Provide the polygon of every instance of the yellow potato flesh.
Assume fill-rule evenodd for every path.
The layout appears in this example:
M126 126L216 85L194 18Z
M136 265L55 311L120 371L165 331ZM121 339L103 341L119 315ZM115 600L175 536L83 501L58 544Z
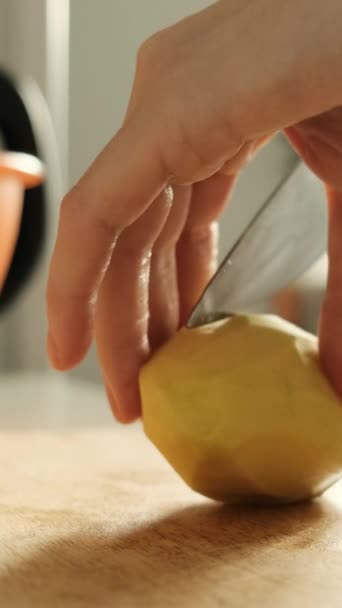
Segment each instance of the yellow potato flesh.
M204 495L224 502L289 502L302 500L318 495L338 479L342 468L342 406L319 367L316 337L272 315L239 315L196 329L183 329L146 364L140 375L144 427L146 434L190 487Z

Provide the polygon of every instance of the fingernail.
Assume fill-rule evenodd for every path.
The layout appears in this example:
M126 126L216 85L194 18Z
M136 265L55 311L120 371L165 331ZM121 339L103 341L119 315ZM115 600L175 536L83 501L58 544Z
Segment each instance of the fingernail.
M60 367L60 359L56 343L51 333L49 331L47 339L47 349L48 355L50 362L53 367L58 368Z
M110 406L111 409L113 414L117 421L121 422L122 420L122 414L117 402L109 385L105 383L105 389Z

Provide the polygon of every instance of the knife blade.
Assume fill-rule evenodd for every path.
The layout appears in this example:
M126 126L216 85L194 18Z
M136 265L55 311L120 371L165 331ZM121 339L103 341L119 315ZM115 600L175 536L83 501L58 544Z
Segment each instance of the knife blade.
M242 312L274 294L294 281L325 252L327 244L327 211L321 182L308 170L302 161L298 160L296 166L284 180L280 183L262 206L254 215L242 233L238 237L199 299L186 324L188 328L200 326L218 318L229 316L235 312Z

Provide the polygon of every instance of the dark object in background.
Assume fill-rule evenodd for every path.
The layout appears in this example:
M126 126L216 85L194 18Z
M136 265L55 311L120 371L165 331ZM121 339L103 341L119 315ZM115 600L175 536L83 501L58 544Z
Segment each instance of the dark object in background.
M23 206L23 211L18 239L7 277L0 295L0 313L13 301L27 281L35 267L43 248L46 223L46 194L44 184L26 191ZM13 79L0 70L0 133L6 150L29 153L41 158L29 110Z

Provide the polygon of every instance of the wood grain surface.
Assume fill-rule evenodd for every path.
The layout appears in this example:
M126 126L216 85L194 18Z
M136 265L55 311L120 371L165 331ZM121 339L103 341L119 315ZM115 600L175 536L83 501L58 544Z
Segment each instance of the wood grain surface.
M4 430L0 435L0 608L86 608L90 607L147 608L213 608L225 606L232 608L341 608L342 602L342 490L339 485L315 503L275 509L226 508L201 498L185 487L144 437L140 427L121 428L114 425L106 428L71 430Z

